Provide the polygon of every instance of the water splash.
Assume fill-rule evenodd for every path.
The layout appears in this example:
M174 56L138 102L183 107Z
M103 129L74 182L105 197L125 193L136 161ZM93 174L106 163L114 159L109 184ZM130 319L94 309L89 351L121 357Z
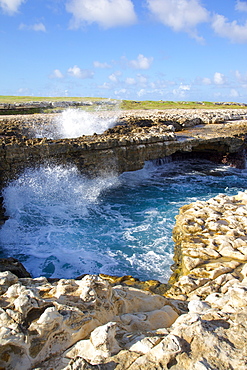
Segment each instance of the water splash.
M83 135L92 135L95 133L100 134L109 128L114 126L116 122L118 115L117 111L112 115L108 116L101 116L95 112L92 113L78 109L69 108L65 110L52 120L50 124L42 125L34 128L35 132L35 136L39 138L46 137L52 139L75 138L79 137Z
M172 263L173 243L171 237L176 215L180 207L198 199L204 200L221 193L234 194L247 188L247 172L223 166L218 166L206 161L189 160L181 162L177 161L156 166L154 162L148 162L142 170L104 178L89 179L81 175L75 167L45 166L34 170L28 169L19 178L8 185L3 192L4 202L9 218L0 230L0 250L3 257L12 256L21 260L33 276L44 275L48 277L71 278L86 273L96 274L103 273L114 275L132 275L141 279L157 279L163 282L168 280Z

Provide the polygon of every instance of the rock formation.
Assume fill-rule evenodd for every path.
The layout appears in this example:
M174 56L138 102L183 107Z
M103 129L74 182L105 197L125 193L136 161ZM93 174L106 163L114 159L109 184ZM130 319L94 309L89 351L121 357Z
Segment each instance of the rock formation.
M86 275L78 280L65 280L49 281L45 278L18 278L10 271L0 272L0 300L1 304L0 315L0 368L6 369L67 370L81 369L122 370L168 369L177 370L224 370L233 369L244 370L247 366L247 230L246 226L247 204L247 192L233 196L220 195L205 202L198 201L181 208L174 230L174 239L176 243L174 272L163 296L155 294L126 285L123 280L107 277L111 284L103 277Z
M168 302L166 298L129 287L117 286L111 287L108 282L96 276L87 275L80 280L60 280L50 284L46 278L18 278L10 271L0 273L1 294L0 333L0 368L31 370L36 367L47 369L54 367L58 369L66 368L71 359L78 357L95 364L101 363L110 356L126 348L137 347L134 333L147 332L170 326L178 316L177 312ZM149 349L158 341L160 336L142 342L141 347ZM48 363L42 366L43 360L51 360L52 365Z
M32 279L21 268L21 275L9 267L10 263L20 267L16 261L6 261L0 273L0 369L17 370L73 370L77 369L124 370L166 369L177 370L246 370L247 363L247 192L232 196L220 195L205 202L199 201L181 208L173 234L175 245L173 272L168 285L151 282L139 282L130 277L120 278L84 275L76 280L49 280L43 277ZM119 172L141 168L145 160L161 158L168 155L183 155L188 152L201 153L226 162L239 160L234 155L242 152L246 146L245 136L247 132L246 110L203 111L197 112L193 110L181 112L177 111L123 113L118 119L118 124L103 135L96 135L74 139L53 140L33 137L31 127L35 121L42 124L53 118L48 115L44 117L2 117L0 126L1 132L1 186L29 165L34 166L49 160L75 163L84 172L97 171L101 168L114 170Z
M184 155L191 152L206 156L211 159L231 161L227 156L242 153L246 146L245 137L247 130L246 120L247 114L246 109L232 110L225 109L212 111L196 110L177 110L120 112L116 122L116 126L99 135L83 136L73 139L61 139L53 140L45 137L36 138L34 132L35 126L48 125L53 120L55 115L2 116L0 120L0 186L12 179L28 166L38 166L48 161L65 164L74 163L83 172L88 174L113 171L117 173L139 169L143 167L145 161L161 158L175 154ZM93 113L99 117L112 117L116 112ZM238 163L239 167L243 163Z

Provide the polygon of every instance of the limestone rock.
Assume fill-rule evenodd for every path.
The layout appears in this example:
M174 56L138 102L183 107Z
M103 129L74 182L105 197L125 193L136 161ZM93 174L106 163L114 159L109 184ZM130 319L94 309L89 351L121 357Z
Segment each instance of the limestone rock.
M176 225L173 232L174 240L176 244L175 251L175 271L170 280L174 283L167 295L171 297L179 292L187 297L197 296L203 298L212 293L226 291L224 287L229 280L237 279L240 281L246 276L247 248L247 192L241 192L235 196L219 195L205 202L198 201L189 205L182 207L178 216L176 216ZM222 276L224 280L220 279Z
M109 283L97 276L87 275L80 280L68 280L62 279L53 283L49 283L46 278L18 278L10 272L1 272L0 277L1 286L0 335L0 367L4 368L25 370L42 367L42 363L50 358L63 358L62 363L68 366L68 360L79 356L93 365L99 363L125 348L125 341L120 339L142 330L154 330L160 327L171 326L178 316L175 310L166 298L130 287L124 286L117 286L111 287Z

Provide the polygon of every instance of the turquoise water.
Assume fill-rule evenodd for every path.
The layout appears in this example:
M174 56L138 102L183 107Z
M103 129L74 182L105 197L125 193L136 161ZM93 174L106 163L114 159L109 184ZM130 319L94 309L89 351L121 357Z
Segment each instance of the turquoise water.
M173 251L172 232L175 222L175 217L180 207L198 199L203 200L208 199L220 193L234 194L247 188L247 171L235 169L200 160L186 160L158 164L149 161L142 170L123 174L119 176L110 175L104 178L88 179L78 173L76 167L45 166L35 170L28 170L5 188L3 193L5 205L9 218L0 230L0 238L1 256L12 256L19 259L34 277L42 275L49 277L72 278L85 273L95 274L102 273L114 275L125 275L129 274L141 279L157 279L165 283L169 279Z

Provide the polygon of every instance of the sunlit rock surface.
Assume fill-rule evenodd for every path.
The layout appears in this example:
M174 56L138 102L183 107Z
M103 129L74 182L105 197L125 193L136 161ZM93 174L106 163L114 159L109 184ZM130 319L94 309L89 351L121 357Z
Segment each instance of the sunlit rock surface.
M245 137L247 130L246 120L247 116L246 109L204 110L182 109L174 109L161 111L155 110L145 111L95 112L85 119L101 120L107 120L111 123L111 127L103 132L87 135L77 133L77 137L65 136L53 132L54 122L59 116L55 114L46 114L7 116L0 116L0 185L20 174L27 166L37 166L48 161L62 164L73 163L84 173L97 174L112 171L116 173L141 169L145 161L157 159L176 154L182 155L189 152L202 153L208 158L231 164L232 159L228 155L242 153L246 146ZM240 167L244 164L235 162L236 167Z
M44 360L59 356L55 368L60 368L60 357L64 357L62 363L68 364L71 358L80 357L94 364L100 363L110 356L126 348L132 347L137 349L141 347L144 352L149 350L156 343L159 338L146 343L145 341L138 346L134 338L142 333L168 327L177 319L178 315L175 308L166 298L129 287L119 286L111 287L107 281L95 276L87 275L80 280L60 280L50 284L46 278L18 278L10 271L0 273L1 294L0 331L0 368L17 369L32 369L36 366L47 369L50 365L41 366ZM140 338L145 339L145 335Z
M87 275L78 280L65 280L49 281L45 278L18 278L9 271L0 272L0 300L1 304L0 317L0 368L9 369L64 369L141 370L145 369L200 370L212 369L223 370L234 369L243 370L247 368L247 230L246 225L247 203L247 191L234 196L221 195L204 202L196 202L181 208L174 230L174 239L176 243L174 272L166 291L163 296L132 287L137 285L137 281L131 277L119 278ZM142 285L143 290L153 286L157 288L158 283L150 281Z
M206 202L196 202L181 208L174 230L175 251L173 271L168 287L153 281L141 283L130 277L120 278L91 276L87 275L77 280L67 280L49 281L45 278L19 278L10 271L0 272L0 369L20 369L73 370L77 369L126 370L164 369L181 370L226 370L231 369L246 370L247 363L247 192L232 197L220 195ZM176 153L197 152L202 151L224 156L227 164L228 156L245 150L246 112L229 111L205 112L188 111L176 112L138 112L135 117L128 113L119 118L119 124L102 134L81 137L73 139L59 139L37 138L30 134L30 117L1 118L1 185L28 165L37 165L48 159L67 163L73 160L80 170L96 171L104 165L119 172L141 168L145 160L159 158ZM43 124L42 117L36 116L34 121Z

